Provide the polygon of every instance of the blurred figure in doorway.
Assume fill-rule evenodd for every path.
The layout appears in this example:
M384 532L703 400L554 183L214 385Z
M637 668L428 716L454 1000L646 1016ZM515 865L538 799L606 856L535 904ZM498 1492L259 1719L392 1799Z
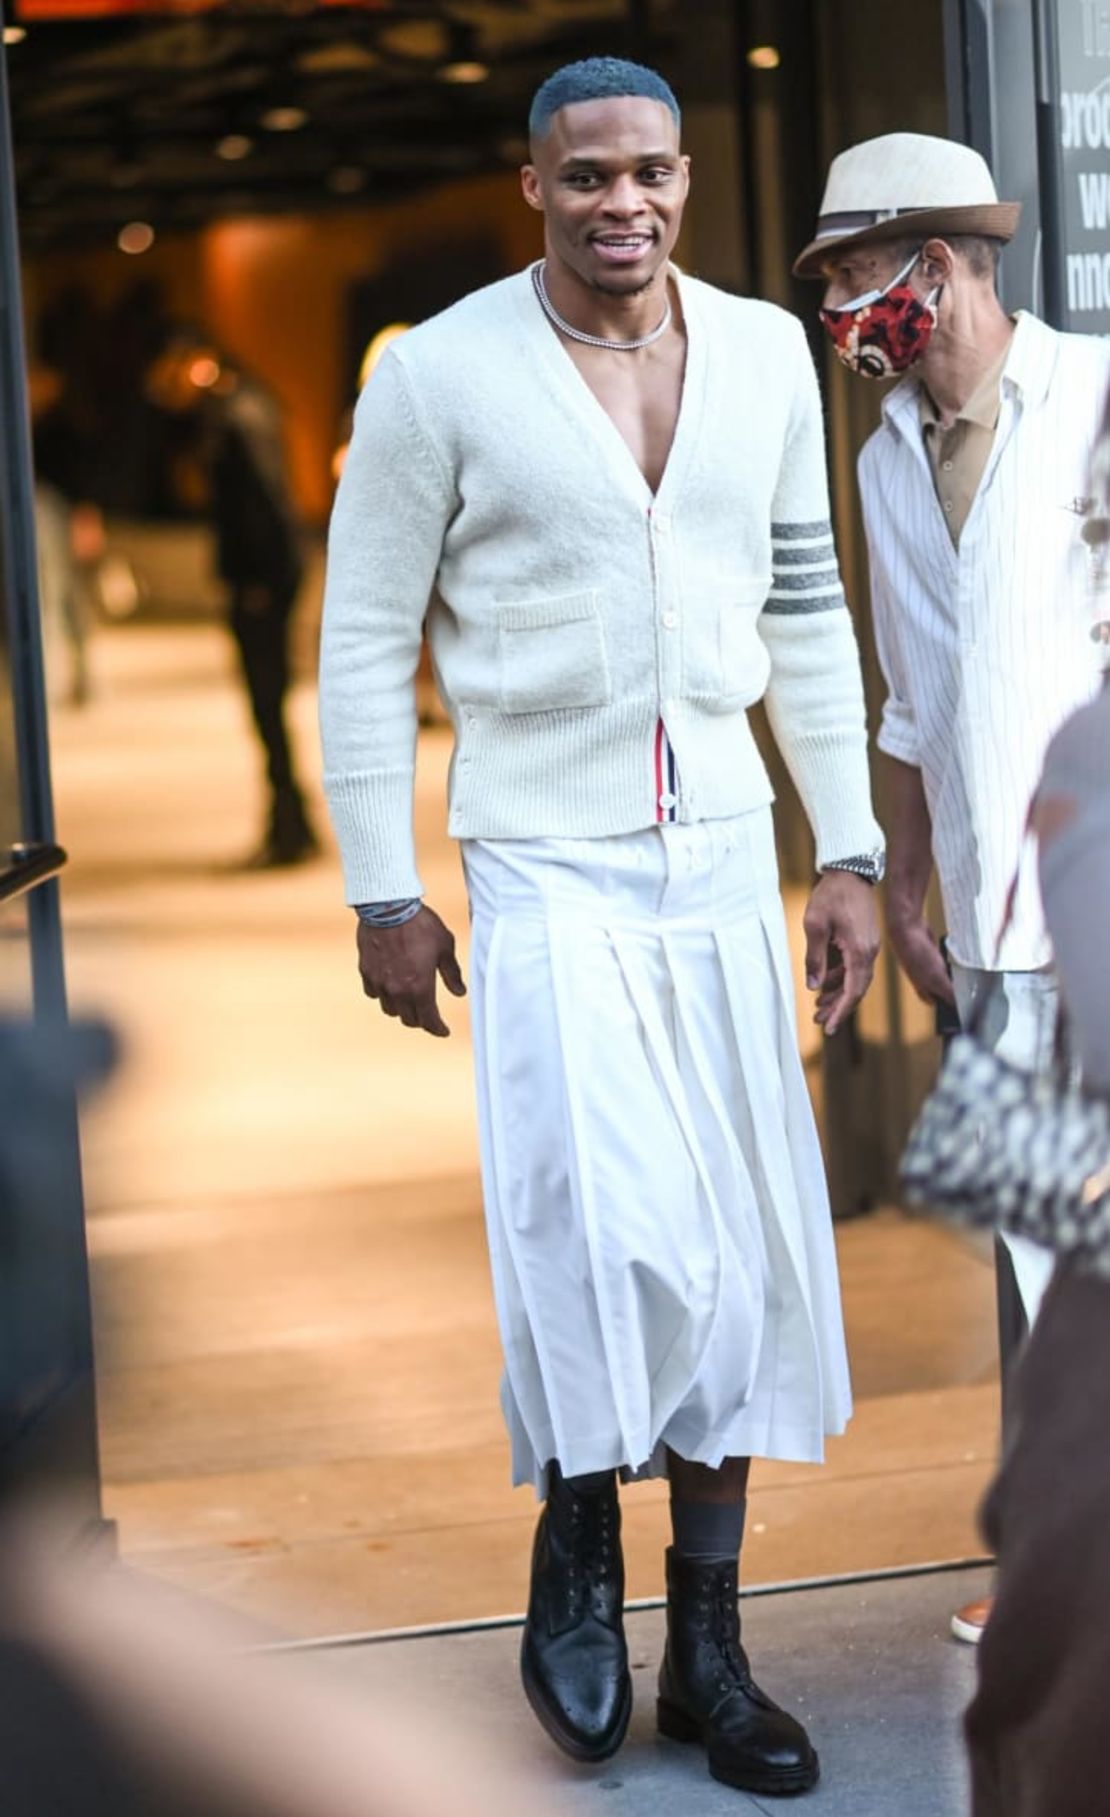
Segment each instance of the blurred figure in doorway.
M86 704L90 693L88 653L89 606L87 573L103 553L103 521L100 509L86 498L78 477L78 465L61 406L65 378L50 363L32 358L28 370L28 393L34 449L34 504L44 658L48 697L52 703Z
M218 572L229 590L229 626L236 643L255 727L264 748L271 800L261 843L246 862L249 869L265 869L293 865L313 855L319 848L296 777L285 715L285 702L290 682L289 625L303 570L298 533L286 479L278 410L272 398L200 333L177 330L147 371L147 394L158 407L195 425L197 435L186 440L181 457L197 504L203 503L214 529Z

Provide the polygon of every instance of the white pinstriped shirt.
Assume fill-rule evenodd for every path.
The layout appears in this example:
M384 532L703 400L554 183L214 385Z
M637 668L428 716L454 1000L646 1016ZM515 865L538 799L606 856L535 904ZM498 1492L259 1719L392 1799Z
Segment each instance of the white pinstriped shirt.
M920 429L917 378L904 379L884 400L882 423L860 453L859 476L871 571L872 604L879 657L888 690L878 748L922 770L952 955L966 966L1007 970L1037 969L1050 959L1032 864L1024 865L1014 920L995 958L1006 895L1021 854L1024 822L1049 740L1068 714L1091 696L1100 678L1100 656L1090 628L1105 612L1105 576L1081 533L1091 511L1090 463L1110 383L1110 344L1087 337L1059 334L1029 314L1021 313L1002 376L1001 411L990 457L956 549L940 506Z

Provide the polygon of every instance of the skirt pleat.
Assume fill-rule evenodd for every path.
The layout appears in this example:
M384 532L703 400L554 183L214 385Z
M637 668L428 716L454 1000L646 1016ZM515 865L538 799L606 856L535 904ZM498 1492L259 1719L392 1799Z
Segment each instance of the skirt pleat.
M794 1035L792 990L769 812L597 840L468 843L464 851L472 911L472 983L483 1180L495 1296L506 1364L502 1399L512 1441L514 1479L542 1486L552 1457L569 1475L616 1467L632 1475L665 1472L667 1451L714 1466L732 1454L820 1461L825 1435L842 1430L851 1410L832 1232L819 1146Z

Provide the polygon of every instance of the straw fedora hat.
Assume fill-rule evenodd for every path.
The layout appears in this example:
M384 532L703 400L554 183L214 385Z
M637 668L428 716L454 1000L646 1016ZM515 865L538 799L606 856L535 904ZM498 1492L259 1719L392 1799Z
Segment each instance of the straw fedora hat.
M999 201L991 173L984 159L969 147L949 140L911 133L893 133L861 143L836 156L830 167L815 236L793 263L796 277L821 278L826 261L842 249L893 239L970 234L1010 240L1016 231L1021 204Z

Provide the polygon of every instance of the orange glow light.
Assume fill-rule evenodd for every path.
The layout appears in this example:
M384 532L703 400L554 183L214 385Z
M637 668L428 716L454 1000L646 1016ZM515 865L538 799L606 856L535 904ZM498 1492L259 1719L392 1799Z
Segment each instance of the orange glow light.
M358 384L360 391L389 345L407 331L412 324L401 322L395 322L384 327L376 333L365 351L359 373Z
M219 363L211 356L201 356L192 361L189 367L188 376L193 385L199 389L210 389L216 384L220 376L221 370Z
M156 236L153 228L147 222L135 221L123 226L117 237L117 245L122 252L133 255L138 255L147 252L153 244Z
M475 61L459 61L442 66L438 72L439 79L449 84L462 86L479 84L489 79L490 71L488 65Z

